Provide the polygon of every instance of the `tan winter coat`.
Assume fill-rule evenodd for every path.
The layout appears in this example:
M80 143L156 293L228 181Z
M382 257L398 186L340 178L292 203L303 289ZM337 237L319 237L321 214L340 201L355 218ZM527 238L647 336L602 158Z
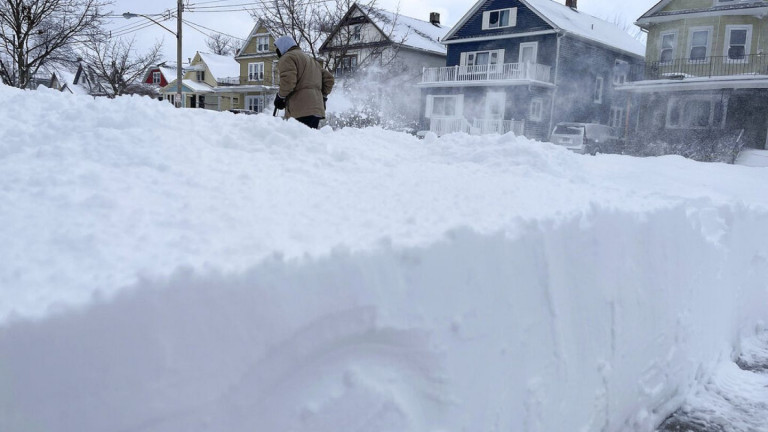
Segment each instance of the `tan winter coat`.
M309 116L316 116L325 119L325 110L323 98L329 96L334 84L334 77L312 58L304 54L300 47L294 46L278 60L278 67L280 78L279 95L286 100L285 118L297 118Z

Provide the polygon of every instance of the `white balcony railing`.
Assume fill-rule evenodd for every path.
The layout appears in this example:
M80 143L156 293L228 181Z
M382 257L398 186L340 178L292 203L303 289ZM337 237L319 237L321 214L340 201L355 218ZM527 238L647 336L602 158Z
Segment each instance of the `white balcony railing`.
M526 80L546 82L551 82L551 66L532 63L508 63L506 64L467 66L457 66L433 68L424 68L422 79L422 83L440 83L486 81L499 81Z
M524 120L475 119L471 122L461 116L454 118L434 118L430 119L430 131L440 136L451 133L463 132L471 135L504 134L512 132L516 135L523 135L525 123Z

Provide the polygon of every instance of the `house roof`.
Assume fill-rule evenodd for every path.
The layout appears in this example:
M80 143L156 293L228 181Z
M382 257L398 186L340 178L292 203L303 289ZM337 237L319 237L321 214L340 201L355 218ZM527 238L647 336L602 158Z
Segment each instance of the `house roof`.
M385 35L391 33L389 37L390 41L395 43L399 43L403 46L444 55L447 51L445 46L440 42L450 29L449 27L441 25L435 25L430 22L394 13L383 9L367 6L357 5L379 29L383 31Z
M551 0L517 0L550 24L555 30L564 31L579 37L641 57L645 55L645 47L642 43L614 24ZM452 38L458 29L462 27L489 0L479 0L473 7L452 29L445 37L445 39Z
M214 78L219 79L224 78L239 77L240 73L240 64L236 61L234 57L201 52L198 52L202 60L207 66Z
M733 4L719 5L712 5L708 7L692 8L670 11L662 11L674 0L661 0L639 18L637 23L641 24L649 22L651 18L667 17L679 15L686 15L696 13L718 12L723 13L733 12L735 14L742 10L748 9L767 8L768 4L765 0L740 0Z
M188 90L194 93L209 93L213 91L213 87L205 83L187 79L182 79L182 90L184 91ZM161 92L166 94L171 93L176 93L177 90L176 85L176 81L175 79L166 86L162 88Z
M159 70L168 82L169 81L177 77L177 70L175 66L171 66L167 63L171 62L165 62L158 65L153 66L147 69L142 81L146 81L149 77L150 73L155 70ZM175 61L173 64L175 65ZM184 71L182 68L182 72Z

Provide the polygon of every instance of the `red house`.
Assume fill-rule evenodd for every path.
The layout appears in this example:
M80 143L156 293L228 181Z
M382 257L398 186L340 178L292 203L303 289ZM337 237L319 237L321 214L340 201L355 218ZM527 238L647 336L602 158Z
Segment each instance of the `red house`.
M155 86L159 88L165 87L166 85L176 77L176 66L168 66L165 62L156 66L149 68L142 81L143 83Z

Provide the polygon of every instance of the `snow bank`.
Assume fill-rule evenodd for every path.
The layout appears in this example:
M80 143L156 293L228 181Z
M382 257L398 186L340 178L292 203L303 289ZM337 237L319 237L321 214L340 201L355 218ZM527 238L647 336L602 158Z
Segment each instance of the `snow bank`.
M758 185L768 182L768 169L697 163L677 157L639 159L616 156L586 157L522 138L450 136L424 140L380 130L311 131L293 121L171 108L168 104L142 99L95 100L44 92L21 92L0 86L0 198L4 204L0 219L0 431L52 431L305 430L426 431L497 430L545 431L651 430L725 360L738 353L739 341L768 316L768 195Z

